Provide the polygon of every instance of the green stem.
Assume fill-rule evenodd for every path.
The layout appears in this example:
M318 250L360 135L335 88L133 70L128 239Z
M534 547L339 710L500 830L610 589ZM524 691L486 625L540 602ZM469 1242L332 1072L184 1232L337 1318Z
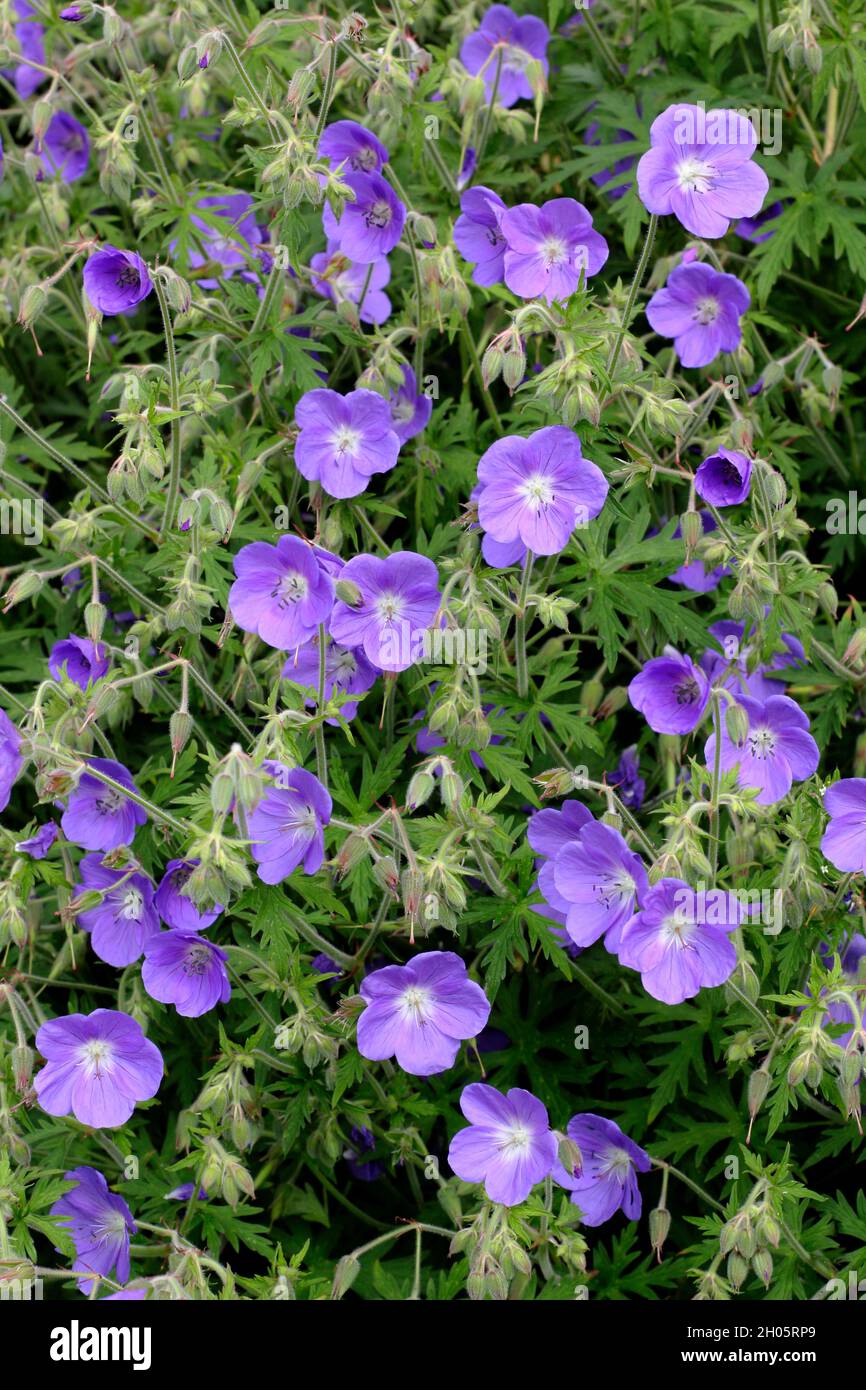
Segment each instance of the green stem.
M526 650L527 604L534 556L531 551L527 551L518 599L518 611L515 622L515 647L516 687L518 696L522 699L527 696L529 687L528 667Z
M180 405L179 378L176 351L169 307L160 277L157 273L152 280L157 297L164 329L169 386L170 406L173 416L171 423L170 467L168 488L160 531L162 537L171 530L179 493L181 468Z
M608 377L612 376L618 361L624 338L631 320L638 292L643 280L654 242L658 224L658 214L651 214L644 243L627 299L618 333L611 348L607 368ZM589 21L589 14L585 11L585 18Z
M474 341L466 319L464 316L461 320L461 333L487 410L500 435L504 432L503 425L488 388L484 381L482 369Z
M318 689L318 721L315 727L315 739L317 775L323 787L327 788L327 756L324 727L324 711L327 703L326 694L326 672L327 638L324 624L320 624L318 628L319 656Z

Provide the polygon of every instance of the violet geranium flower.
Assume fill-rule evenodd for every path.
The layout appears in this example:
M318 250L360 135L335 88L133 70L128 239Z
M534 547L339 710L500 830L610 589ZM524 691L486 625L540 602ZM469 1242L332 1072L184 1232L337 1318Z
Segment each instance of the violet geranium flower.
M98 1008L89 1015L75 1014L50 1020L38 1029L35 1041L37 1050L46 1060L46 1064L35 1076L34 1085L40 1106L46 1113L56 1116L73 1114L79 1122L93 1128L121 1126L130 1118L137 1102L152 1098L159 1089L164 1067L162 1056L157 1046L146 1038L139 1023L126 1013Z
M4 710L0 709L0 812L6 809L10 799L12 788L23 766L24 761L20 751L20 734Z
M394 430L388 402L376 392L361 388L343 395L325 388L316 388L305 393L295 407L295 422L301 428L295 444L295 464L302 476L309 481L318 481L330 496L340 499L355 497L364 492L374 474L388 472L396 464L400 442Z
M116 1282L124 1284L130 1275L130 1238L137 1230L130 1209L122 1197L110 1191L104 1175L93 1167L81 1166L64 1174L64 1179L77 1184L51 1207L49 1215L60 1218L58 1224L68 1230L76 1250L74 1273L79 1276L78 1288L85 1294L90 1294L96 1281L90 1275L111 1276L113 1270Z
M178 1013L185 1017L199 1017L219 1003L227 1003L231 996L231 988L226 966L228 955L196 930L172 929L152 936L146 945L142 967L142 982L148 995L160 1002L174 1005Z
M12 72L15 87L19 97L25 100L33 95L46 81L48 75L30 64L46 65L46 54L44 40L45 28L38 20L37 11L25 0L13 0L12 8L17 19L12 28L24 61L15 66Z
M387 320L392 310L391 300L383 290L390 280L391 272L388 260L384 257L367 264L351 262L335 243L330 242L325 252L318 253L311 258L311 269L316 272L311 283L314 292L338 304L346 300L357 305L360 322L379 326Z
M53 678L59 681L64 674L82 690L87 690L88 686L105 676L111 666L110 658L103 647L88 639L71 636L54 644L48 658L48 667Z
M90 143L87 129L74 117L63 111L56 111L50 120L37 152L41 157L44 175L51 178L58 173L64 183L69 184L81 178L88 170Z
M395 1055L398 1065L410 1075L427 1076L442 1072L454 1065L462 1041L477 1036L489 1020L490 1006L482 987L468 978L465 963L452 951L432 951L418 954L406 966L388 965L367 975L359 991L367 1006L357 1022L357 1043L360 1054L369 1060L382 1061Z
M574 840L563 846L539 874L539 890L547 897L546 887L552 881L557 896L551 905L566 912L565 929L576 946L587 947L603 936L606 950L617 953L625 925L632 917L648 888L647 874L640 856L631 850L620 833L608 825L594 821L582 829Z
M255 219L251 194L243 193L207 195L197 200L195 206L209 216L210 222L193 212L189 220L196 229L201 248L192 244L188 251L189 266L195 270L212 263L219 265L221 278L229 278L237 272L258 279L252 265L263 240L262 231ZM199 280L199 285L207 289L218 289L219 279L211 277ZM168 249L173 252L178 242L173 241Z
M14 846L17 853L24 853L37 860L44 859L55 841L59 833L59 827L52 820L41 825L32 837L18 842Z
M334 600L334 582L314 552L300 537L283 535L275 545L259 541L244 546L234 558L235 580L229 593L229 607L235 620L243 630L256 633L262 640L278 650L288 650L305 644L329 618Z
M680 567L668 577L669 581L686 588L693 592L704 593L712 591L717 588L722 579L730 575L731 569L725 566L717 566L710 570L700 558L694 558ZM702 509L699 513L704 536L717 530L717 523L709 511ZM671 539L682 539L681 524L678 524Z
M323 225L327 239L336 242L350 261L368 264L388 255L395 247L401 236L406 216L406 208L382 175L378 173L350 173L341 179L355 193L355 201L347 204L338 220L327 203L323 213Z
M830 817L821 842L821 852L838 869L844 872L866 872L866 778L847 778L837 781L824 791L823 804Z
M738 703L748 714L749 728L741 744L733 742L724 723L721 734L720 766L724 772L736 768L740 788L758 790L757 805L773 805L787 795L794 781L803 781L815 772L820 758L818 746L809 732L809 718L793 700L783 695L776 695L763 702L739 695ZM709 767L714 765L716 736L713 732L705 746L705 758Z
M734 231L736 235L755 244L759 244L767 241L774 235L777 229L774 224L781 215L790 200L784 200L773 203L753 217L742 218L735 224Z
M379 672L372 667L361 650L351 650L331 640L326 644L325 663L325 699L330 700L338 693L349 695L362 695L370 689L378 678ZM295 685L315 691L316 695L305 700L306 707L316 707L319 683L319 650L317 638L288 657L282 671L282 678ZM340 715L349 721L357 714L358 702L351 699L341 706ZM326 722L332 725L339 725L339 719L330 716Z
M718 508L742 503L749 496L752 467L752 461L742 452L720 448L701 463L695 475L695 492L707 503Z
M571 1177L559 1163L554 1175L558 1182L571 1191L571 1201L580 1208L582 1225L597 1227L609 1220L620 1208L629 1220L639 1220L643 1204L635 1172L648 1172L651 1167L650 1156L627 1136L614 1121L588 1112L574 1116L567 1125L567 1136L579 1148L581 1156L580 1171Z
M365 554L355 557L346 564L340 579L357 586L360 601L354 606L337 599L330 621L330 635L344 646L363 649L368 660L377 670L395 672L405 670L420 658L425 633L430 626L439 607L438 572L433 560L414 552L402 551L383 558Z
M407 363L402 367L403 383L390 393L389 400L391 412L392 426L401 446L422 432L429 422L432 412L432 399L424 392L418 393L415 372Z
M683 367L694 368L709 365L721 351L733 352L738 346L742 337L740 318L750 306L750 294L743 282L733 275L717 271L703 261L677 266L671 271L666 285L654 293L646 307L646 316L653 330L661 336L673 339L676 353Z
M503 272L505 284L516 294L525 299L540 297L549 302L568 299L582 281L598 273L605 263L609 254L607 242L592 226L592 216L584 206L572 198L557 198L544 203L540 208L530 204L522 204L506 210L501 216L500 229L506 241Z
M326 126L319 140L318 157L329 161L332 167L344 166L350 171L357 173L378 173L389 160L389 151L373 134L357 122L350 120L338 120Z
M640 761L636 744L623 751L617 766L607 777L608 784L614 788L623 804L630 809L639 810L643 802L646 790L646 780L639 775Z
M492 101L495 91L497 104L509 109L520 99L533 100L534 92L526 71L529 61L536 60L546 79L549 69L546 53L551 34L546 24L539 18L532 16L519 17L505 5L495 4L486 9L479 29L465 38L460 51L460 60L472 76L482 76L488 102Z
M655 732L670 734L686 734L692 732L702 719L710 697L710 687L705 672L687 655L682 655L671 647L666 647L664 656L649 660L640 673L632 679L628 688L629 701L644 717Z
M726 618L711 625L707 631L721 646L725 654L708 648L702 655L699 662L711 683L723 677L723 684L735 695L745 694L761 701L785 693L783 680L772 679L772 675L806 663L804 646L793 634L785 633L780 634L784 650L775 653L769 664L754 666L752 660L755 631L746 632L744 624Z
M652 997L673 1006L695 996L702 988L719 986L727 980L736 966L736 951L728 936L740 922L743 912L735 894L719 890L697 892L681 879L663 878L647 890L640 909L624 929L618 953L621 964L640 972L643 986Z
M123 765L112 760L92 757L88 762L88 767L111 777L120 787L110 786L89 771L82 773L77 785L69 794L66 808L61 819L61 828L69 841L86 849L106 852L132 843L137 829L146 822L147 816L144 810L124 794L120 786L137 793L131 774Z
M273 780L273 785L247 817L251 854L258 867L257 874L262 882L273 885L282 882L302 863L305 874L314 874L325 859L323 827L329 823L332 811L332 799L317 777L301 768L290 768L276 761L267 761L264 765Z
M146 298L151 292L152 284L146 264L137 253L122 250L107 244L88 259L83 272L84 289L90 304L104 315L111 316L128 312Z
M455 245L465 260L475 266L472 277L475 284L486 288L503 280L506 242L500 226L502 216L507 210L506 205L499 195L485 186L479 185L462 194L460 201L461 213L454 223L453 236Z
M757 134L749 118L733 110L705 110L697 105L673 104L654 120L650 130L651 147L638 162L637 177L639 196L649 212L660 215L674 214L686 230L704 239L724 236L732 220L759 213L770 185L766 173L751 160L757 145Z
M465 1182L483 1183L489 1200L508 1206L518 1205L527 1198L533 1186L551 1173L557 1160L557 1143L550 1129L547 1110L540 1100L522 1088L511 1088L505 1096L493 1087L482 1083L472 1083L464 1088L460 1102L461 1110L471 1126L455 1134L450 1145L447 1161L457 1176Z
M154 907L168 927L189 932L204 930L211 926L224 909L222 904L216 904L207 911L200 910L191 898L182 891L189 879L194 868L198 866L199 860L172 859L168 863L154 896Z
M484 454L478 464L479 491L477 495L479 524L496 541L510 546L519 540L528 550L541 555L553 555L565 548L574 529L600 514L609 488L600 468L582 456L580 438L566 426L548 426L527 437L507 436L496 441Z
M84 892L100 892L103 899L95 906L78 914L78 925L91 936L91 945L98 958L115 967L126 967L140 958L150 938L159 933L159 918L154 902L154 890L150 879L144 873L113 869L103 863L101 853L91 853L83 857L79 866L80 882L78 889Z

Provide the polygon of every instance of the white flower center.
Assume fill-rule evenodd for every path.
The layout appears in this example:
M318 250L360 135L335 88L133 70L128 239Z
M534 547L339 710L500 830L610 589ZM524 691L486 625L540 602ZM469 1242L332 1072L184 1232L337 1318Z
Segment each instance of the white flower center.
M612 1176L621 1183L627 1178L632 1165L632 1159L626 1151L618 1147L611 1147L602 1156L600 1165L601 1173Z
M401 1002L405 1018L419 1024L426 1022L430 1015L431 994L429 990L419 986L411 986L404 991Z
M533 508L537 509L551 505L555 498L554 490L548 478L541 474L532 474L523 485L523 490L527 500Z
M346 453L354 456L358 450L361 440L360 432L347 426L341 426L335 432L332 439L333 447L338 454Z
M516 1159L521 1157L527 1153L531 1145L533 1132L520 1122L516 1121L500 1131L498 1146L509 1158Z
M399 595L391 594L381 595L377 603L377 607L379 614L384 621L391 622L398 618L402 611L403 603L402 599Z
M696 321L703 325L707 325L713 323L718 317L720 313L720 306L718 300L711 296L707 296L698 300L695 306L694 317Z
M99 1074L108 1070L113 1056L111 1045L103 1040L94 1040L87 1043L81 1048L80 1055L81 1060L86 1070L89 1075Z
M593 885L593 892L598 901L607 909L619 904L633 895L635 888L634 879L624 870L603 874Z
M772 759L775 753L776 738L772 731L767 728L751 731L747 738L747 742L750 753L755 758L763 760Z
M711 191L716 174L714 166L693 156L688 156L677 165L676 174L681 191L703 193Z
M286 573L280 579L276 587L272 592L274 597L278 598L279 606L284 607L298 603L307 596L309 586L306 578L298 573Z
M680 948L685 948L696 929L696 921L690 920L682 910L678 909L665 919L662 925L663 934L667 945L672 943Z
M549 237L542 244L542 254L548 267L564 264L568 259L569 254L567 244L559 237Z
M129 920L140 921L143 907L143 894L137 889L133 887L126 890L122 900L121 915Z

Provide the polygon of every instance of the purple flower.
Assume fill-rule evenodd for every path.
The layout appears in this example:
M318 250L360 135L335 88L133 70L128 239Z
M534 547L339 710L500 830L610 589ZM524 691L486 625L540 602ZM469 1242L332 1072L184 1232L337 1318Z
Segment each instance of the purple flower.
M770 673L805 664L805 651L799 640L791 634L781 633L781 639L785 650L774 654L769 666L758 666L750 670L754 628L746 635L744 624L729 620L722 620L709 626L708 633L719 642L726 655L708 648L700 658L700 664L712 684L728 672L723 682L727 689L736 695L743 693L761 701L784 693L783 681L770 679Z
M343 569L342 579L355 585L360 592L360 602L354 607L338 599L335 603L330 625L331 637L346 646L363 649L368 660L378 670L394 672L405 670L419 659L425 633L430 626L439 607L438 572L433 561L414 552L402 551L383 558L367 554L354 557Z
M616 769L607 778L609 785L615 788L621 801L630 809L639 810L643 802L646 789L646 781L639 774L639 757L636 744L623 751Z
M638 1220L641 1214L642 1201L635 1171L646 1172L652 1167L649 1155L625 1135L618 1125L611 1120L587 1112L575 1116L568 1122L567 1135L580 1150L581 1164L579 1172L572 1176L560 1164L555 1175L559 1183L571 1190L571 1201L580 1208L582 1225L592 1227L598 1226L609 1220L620 1208L630 1220Z
M734 228L735 234L746 240L756 244L766 242L775 234L776 228L774 224L790 200L786 200L771 203L766 209L755 216L739 219Z
M752 467L752 461L741 452L721 448L701 463L695 475L695 491L703 500L717 508L741 503L749 496Z
M196 930L171 929L154 935L146 944L142 969L142 983L150 997L160 1002L173 1004L179 1014L185 1017L199 1017L219 1003L227 1003L232 995L226 967L227 954Z
M73 4L60 10L59 17L66 22L70 22L74 23L82 20L84 16L82 11L78 5Z
M148 296L152 288L152 283L145 263L137 253L121 250L107 243L103 248L90 256L84 268L83 277L85 293L92 306L104 315L111 316L128 312Z
M701 988L719 986L727 980L736 966L736 951L728 936L744 915L735 894L714 890L700 894L683 881L675 878L663 878L649 888L643 898L640 909L624 929L618 954L621 964L640 972L643 986L650 995L668 1004L678 1004L698 993Z
M773 805L790 792L793 781L802 781L815 773L820 756L817 744L809 732L809 718L793 700L783 695L776 695L762 702L746 696L738 696L738 702L748 715L749 729L741 744L734 743L723 724L721 748L721 768L725 771L737 769L739 787L758 790L756 804ZM708 766L714 766L716 736L712 733L705 746L705 756Z
M547 202L539 208L531 204L522 204L506 210L501 216L500 229L507 243L504 256L504 280L509 289L523 298L541 297L548 302L567 299L577 288L580 282L599 272L608 258L608 246L601 234L593 230L591 215L583 205L570 198L558 198Z
M507 109L522 99L533 100L534 92L526 72L527 65L532 59L539 63L546 79L549 69L546 53L551 34L543 21L533 16L519 17L505 5L494 4L486 10L479 29L465 38L460 51L460 59L472 77L482 75L488 102L492 101L496 89L496 102Z
M260 540L244 546L234 558L235 580L229 594L229 606L235 620L243 630L256 633L261 639L276 649L287 650L303 645L328 621L334 600L334 581L320 563L312 547L296 536L281 536L275 546Z
M636 164L636 156L630 155L616 161L611 169L605 169L590 175L592 182L612 201L616 201L625 195L632 187L632 181L622 181L622 175L631 171ZM601 137L599 124L595 122L587 128L585 137L587 145L596 146L604 143ZM616 131L614 142L618 144L633 143L635 138L631 132L621 128Z
M671 271L666 285L654 293L646 307L646 316L653 330L661 336L673 339L676 352L682 366L690 368L708 366L722 351L733 352L741 341L740 317L750 306L749 290L737 277L718 271L703 261L678 266Z
M432 951L419 954L405 966L390 965L370 973L361 984L360 993L367 1005L357 1022L357 1044L360 1054L369 1060L382 1061L395 1055L398 1065L410 1075L427 1076L442 1072L454 1065L462 1041L476 1036L489 1019L490 1005L482 988L468 978L465 963L451 951Z
M349 260L367 264L388 255L399 241L405 221L406 208L380 173L350 173L341 179L355 193L355 201L346 204L339 220L335 216L327 203L323 215L323 225L327 239L336 242Z
M61 820L61 827L67 839L85 849L107 851L132 843L137 829L147 821L146 812L122 792L108 785L87 771L81 775L76 787L69 793L67 805ZM123 765L112 760L90 757L88 766L109 776L123 787L137 794L137 789L129 772Z
M389 263L385 257L368 264L350 261L335 243L329 243L327 250L312 257L310 263L313 271L320 272L313 278L312 285L315 292L337 304L347 300L357 305L361 322L379 326L385 322L391 314L392 304L383 288L389 283L391 272Z
M246 193L210 195L200 198L194 206L208 213L212 222L194 214L190 215L190 221L197 230L202 249L192 246L188 252L189 266L194 269L213 263L219 264L223 278L230 278L237 270L256 278L250 266L263 239L262 231L254 219L252 197ZM219 279L207 278L198 281L203 288L214 289L218 287ZM178 243L174 240L168 249L173 253Z
M531 847L541 856L552 859L566 846L573 843L584 828L595 821L591 813L580 801L565 800L559 809L545 808L531 815L527 827L527 838Z
M156 910L169 927L189 932L203 930L211 926L224 909L222 904L216 904L208 911L201 911L189 896L182 891L188 881L193 869L198 866L199 860L172 859L168 862L163 876L155 892L154 903Z
M77 1184L50 1208L50 1215L61 1218L57 1224L68 1230L76 1250L74 1272L80 1276L78 1286L83 1293L90 1294L96 1281L86 1275L110 1276L114 1270L116 1282L125 1283L130 1273L130 1238L137 1230L130 1210L123 1198L109 1190L106 1179L97 1169L81 1166L64 1174L65 1180Z
M856 778L840 779L825 790L823 799L824 807L830 817L821 842L821 852L838 869L844 872L866 872L866 779Z
M373 134L356 122L349 120L339 120L328 125L322 133L317 151L319 159L327 159L333 167L344 166L354 173L378 173L389 160L389 151Z
M49 656L48 661L49 672L56 681L60 681L64 674L82 690L87 690L89 686L105 676L112 663L103 646L93 643L90 639L71 636L54 644Z
M620 833L608 825L594 821L583 827L576 838L563 846L539 874L539 889L553 907L566 913L565 925L569 938L578 946L587 947L604 935L605 948L613 954L618 951L624 926L630 920L648 888L647 875L639 855L630 849Z
M717 588L722 579L732 573L729 567L719 566L709 571L701 559L694 559L679 567L669 578L670 582L683 586L693 592L704 593L709 592ZM704 535L710 534L717 529L717 524L710 512L703 510L699 512ZM682 529L679 523L673 534L673 539L682 539Z
M478 523L498 542L511 546L518 542L538 555L553 555L565 548L574 529L600 514L609 488L600 468L582 456L580 438L566 426L548 426L527 437L507 436L496 441L484 454L478 463Z
M300 768L290 769L277 761L267 761L264 766L270 772L274 784L247 818L251 853L258 866L257 873L261 881L272 885L282 882L302 863L305 874L314 874L324 860L324 828L330 821L332 806L331 796L314 775Z
M456 182L458 192L462 192L472 180L477 166L477 153L474 147L469 146L465 149L461 166Z
M189 1201L195 1189L195 1184L191 1182L181 1184L164 1195L166 1200ZM208 1195L204 1186L200 1185L198 1189L197 1201L203 1201L208 1200Z
M137 1102L152 1098L158 1090L163 1074L163 1058L157 1047L145 1037L140 1024L126 1013L99 1008L88 1015L76 1014L50 1020L41 1026L36 1035L36 1047L47 1063L35 1076L34 1085L41 1109L54 1116L73 1114L79 1122L93 1128L121 1126L130 1118Z
M362 1160L361 1155L375 1150L376 1142L372 1132L364 1126L352 1125L350 1129L351 1146L344 1151L343 1156L353 1177L360 1181L369 1182L376 1181L385 1172L385 1164L378 1160Z
M671 647L666 647L664 656L649 660L638 675L633 678L627 690L632 706L642 713L650 726L655 732L671 734L686 734L694 730L702 719L709 700L710 689L707 677L688 655L682 655Z
M464 1088L460 1102L461 1110L471 1126L456 1134L449 1145L448 1162L457 1176L465 1182L483 1183L489 1200L509 1206L517 1205L527 1198L533 1186L551 1173L557 1160L557 1143L550 1129L546 1107L533 1094L521 1088L511 1088L506 1095L484 1083L472 1083Z
M10 798L12 788L23 766L24 760L20 752L20 736L17 729L4 711L0 708L0 813L7 808Z
M325 492L338 499L354 497L364 492L372 475L389 471L396 463L401 443L394 431L388 402L375 392L361 388L342 395L326 388L317 388L305 393L295 408L295 422L301 428L295 444L295 465L305 479L320 482Z
M429 422L432 412L432 399L424 393L418 393L415 373L407 363L402 368L403 381L401 386L390 393L389 400L391 411L392 427L398 438L401 447L424 430Z
M15 88L20 98L26 99L33 95L47 80L47 75L29 64L46 65L46 54L44 42L44 26L35 19L37 13L27 0L13 0L13 9L18 21L12 26L23 59L28 60L17 65L13 70Z
M52 820L39 827L33 837L16 843L15 850L19 853L25 853L38 860L44 859L48 853L59 833L59 827Z
M379 673L368 662L362 651L349 649L329 639L326 647L325 662L325 698L330 701L336 694L359 695L366 693L376 681ZM319 641L315 639L289 657L282 670L283 679L303 688L319 691ZM340 708L340 715L347 720L355 717L358 707L358 701L348 701ZM307 707L316 707L317 695L304 700ZM329 717L327 722L332 725L339 725L338 717Z
M104 896L98 905L78 914L78 926L90 933L93 950L100 959L116 967L124 967L138 960L151 938L159 933L159 918L154 902L154 890L150 879L144 873L113 869L103 864L101 853L92 853L83 857L79 866L81 881L77 888L84 892L100 892Z
M41 157L44 174L50 178L59 172L64 183L72 183L84 175L88 168L90 144L87 130L79 121L64 111L57 111L51 118L38 151Z
M475 284L486 288L503 280L506 242L500 226L502 216L507 210L506 205L498 194L486 187L479 185L465 192L460 199L461 214L455 221L453 235L455 246L466 261L475 265L472 278Z
M749 118L733 110L704 110L697 105L677 104L668 107L653 123L650 131L651 147L638 163L637 176L639 196L649 212L660 215L674 214L687 231L704 239L724 236L732 220L759 212L770 185L766 174L751 159L757 145L757 135Z

